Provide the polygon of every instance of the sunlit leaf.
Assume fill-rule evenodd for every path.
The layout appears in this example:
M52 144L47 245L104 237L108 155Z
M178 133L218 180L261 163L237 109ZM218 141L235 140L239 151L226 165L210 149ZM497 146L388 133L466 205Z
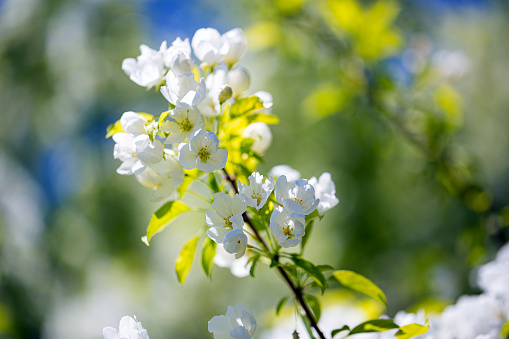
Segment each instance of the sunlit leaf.
M201 264L202 262L202 267L207 277L210 277L213 262L214 256L215 258L217 244L214 241L207 237L204 242L203 244L202 255Z
M147 229L147 243L149 243L153 235L161 231L165 228L179 215L190 210L189 207L177 201L170 201L165 204L156 211L152 216L149 225Z
M411 324L400 327L400 329L395 335L397 338L402 339L408 339L423 334L427 332L429 328L430 327L414 323L412 324Z
M395 329L399 328L399 326L395 324L392 320L388 319L377 319L373 320L369 320L357 326L350 331L349 335L361 333L378 332L384 332L388 330Z
M258 114L253 114L247 117L248 124L260 122L266 123L268 125L270 125L279 124L280 120L277 116L269 114L261 113L256 113Z
M186 242L182 248L179 255L176 260L175 265L175 271L177 275L178 280L180 284L184 285L184 284L192 266L193 261L196 250L197 244L199 237L193 237Z
M338 270L332 274L335 279L342 285L348 288L355 290L373 298L379 301L386 306L386 297L382 290L367 278L357 273L351 271L343 270Z
M249 274L253 277L255 277L255 268L260 258L260 255L257 255L253 257L252 263Z
M112 136L117 133L124 132L124 131L120 123L120 120L117 120L115 123L111 124L107 127L107 133L105 137L106 139Z
M257 96L250 96L236 101L230 108L230 114L233 119L242 115L249 114L256 110L263 108L263 104Z

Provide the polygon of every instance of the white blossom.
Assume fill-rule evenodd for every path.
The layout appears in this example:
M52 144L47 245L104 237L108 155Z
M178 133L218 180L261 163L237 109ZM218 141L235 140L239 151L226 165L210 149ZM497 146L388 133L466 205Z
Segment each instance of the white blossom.
M214 335L214 339L227 339L231 338L236 339L251 339L256 331L257 323L251 310L246 306L241 304L236 306L228 306L228 310L225 315L215 316L208 323L208 331Z
M285 175L286 176L288 181L291 182L295 181L299 179L300 179L301 175L299 171L287 165L276 165L278 166L274 166L269 172L269 175L276 179L278 179L280 176Z
M307 180L303 179L298 180L292 183L288 183L286 176L282 175L276 180L275 191L276 200L290 213L307 215L315 210L319 203L319 199L316 199L313 186L309 184Z
M234 97L238 97L240 95L248 89L250 85L250 77L249 73L246 68L237 65L228 72L227 83L232 87Z
M166 66L171 68L175 58L177 58L180 53L187 59L191 59L191 47L188 39L183 40L178 36L172 43L172 45L168 48L161 48L164 58L164 62ZM164 47L166 47L166 42L164 42ZM183 72L186 73L188 72Z
M315 190L315 196L321 200L317 208L319 213L323 213L337 205L339 202L338 198L335 195L336 191L334 182L331 177L330 173L325 172L319 177L318 181L315 176L309 180L309 184L313 186Z
M125 112L120 119L120 123L124 131L113 135L113 139L116 143L114 147L114 158L122 161L121 166L117 169L117 173L124 175L129 175L141 172L146 165L159 163L162 160L164 148L162 144L159 140L155 140L151 141L148 132L152 129L151 125L147 126L147 119L141 115L133 112Z
M211 28L203 28L196 31L193 37L191 42L193 50L195 55L199 60L208 64L213 65L220 61L227 54L229 46L223 42L224 40L220 33L215 29Z
M227 47L227 53L224 57L224 59L230 66L236 64L240 59L244 53L247 46L247 39L245 34L241 28L235 28L223 34L222 36L224 43Z
M264 181L264 176L257 172L254 172L248 177L249 185L244 184L239 181L238 186L240 196L245 202L247 206L253 207L259 210L264 206L268 198L272 192L274 188L274 182L273 178L269 178Z
M226 82L228 71L228 66L223 62L217 64L214 68L213 72L207 76L206 81L206 96L204 100L200 103L198 107L204 115L213 117L219 115L220 111L219 92L222 87L226 84Z
M281 246L287 248L296 246L300 244L305 233L305 225L304 227L305 220L304 215L300 214L290 213L283 207L279 206L274 209L270 219L270 228L271 232Z
M479 295L477 296L463 296L459 298L456 304L446 307L442 314L438 323L436 335L437 339L447 339L451 338L458 339L470 339L480 335L490 334L495 330L500 331L504 321L502 317L502 313L498 301L493 297L486 295Z
M210 227L217 228L242 229L244 223L242 215L246 210L246 205L239 195L237 193L232 197L222 192L212 194L214 200L212 204L213 209L211 209L205 212L206 224Z
M223 240L223 244L224 248L228 253L235 254L235 258L238 259L244 255L246 251L247 247L247 237L245 233L244 233L242 229L234 229L227 232L224 236Z
M243 255L240 259L235 259L234 255L227 252L221 244L218 244L216 248L216 254L213 260L215 265L222 267L229 268L232 274L237 277L240 278L248 276L250 274L251 262L248 263L248 257Z
M174 71L170 70L166 76L166 85L160 88L161 93L171 104L176 105L179 100L193 105L197 105L205 98L206 92L206 87L204 78L201 78L200 82L195 81L195 73L188 73L177 76Z
M142 44L140 47L141 55L136 58L138 59L128 58L123 60L122 68L132 81L141 86L149 88L158 84L162 81L163 75L165 70L163 56L160 52L154 50L147 46Z
M200 123L201 119L200 113L196 105L190 105L184 102L177 101L177 105L173 110L169 111L169 115L161 122L160 130L168 135L166 139L165 143L179 143L183 142L188 138L194 135L197 130L201 128L202 124Z
M135 315L134 319L129 316L125 316L121 318L118 330L112 327L107 327L103 329L103 339L149 339L147 331L143 328L141 323L137 319Z
M218 149L219 143L217 136L213 132L208 132L204 129L201 129L195 132L194 136L190 139L189 143L184 143L180 144L178 149L179 153L179 161L184 168L189 170L197 167L198 169L208 173L224 168L227 161L228 153L226 149Z
M165 157L162 161L155 165L146 167L140 172L136 174L136 178L140 184L154 191L151 200L156 201L166 198L171 200L175 200L179 198L179 195L176 189L183 183L184 175L182 167L174 155L170 151L166 150L165 153Z
M266 151L270 146L272 142L272 135L271 131L269 127L266 123L261 122L257 122L251 124L246 127L243 133L243 138L250 138L255 139L250 149L261 155L264 155Z

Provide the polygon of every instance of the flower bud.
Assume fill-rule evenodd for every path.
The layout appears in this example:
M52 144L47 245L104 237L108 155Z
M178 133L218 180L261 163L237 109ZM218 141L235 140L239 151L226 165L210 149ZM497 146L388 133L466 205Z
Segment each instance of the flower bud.
M235 258L237 259L243 256L245 253L247 245L247 237L241 229L233 229L225 234L223 241L224 248L228 253L235 254Z
M231 87L233 91L233 95L236 97L249 88L250 84L250 76L246 68L240 66L236 66L229 72L227 78L227 82Z
M244 53L247 45L247 40L244 32L240 28L236 28L227 32L222 35L224 42L228 47L228 51L224 58L225 62L231 66L237 63L240 59Z
M262 156L270 146L272 142L272 134L268 125L262 122L258 122L249 125L244 129L243 136L245 138L251 138L255 140L251 147L252 150Z
M227 84L220 87L218 94L219 103L222 104L226 101L232 97L233 93L232 88L228 85Z

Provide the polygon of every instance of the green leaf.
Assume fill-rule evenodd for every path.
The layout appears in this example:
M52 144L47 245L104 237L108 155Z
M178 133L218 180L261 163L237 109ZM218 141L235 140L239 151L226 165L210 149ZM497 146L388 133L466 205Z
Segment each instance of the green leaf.
M252 261L252 266L251 264L250 272L249 272L252 277L255 277L254 272L255 274L255 268L260 258L260 255L256 255Z
M357 273L351 271L345 270L340 270L333 272L332 276L342 285L348 288L355 290L373 298L378 301L387 306L386 301L386 297L382 290L367 278Z
M395 324L392 320L388 319L376 319L374 320L370 320L363 323L357 326L350 331L349 335L361 333L376 332L382 332L393 329L399 328L399 326Z
M312 310L315 317L317 323L320 319L321 315L321 306L320 302L318 298L312 295L305 295L304 299L305 298Z
M298 256L299 255L292 254L292 260L295 264L306 272L316 283L322 291L322 295L327 287L326 278L318 268L313 264L309 261Z
M329 265L317 265L316 267L322 272L333 270L334 270L334 267L333 267Z
M105 137L106 139L112 136L117 133L124 132L124 131L120 123L120 120L117 120L115 123L111 124L107 127L107 133Z
M348 331L351 329L346 325L345 324L342 328L333 330L331 333L331 338L332 338L337 334L343 331Z
M429 328L430 327L414 323L412 324L411 324L400 327L399 331L395 334L396 337L400 339L408 339L423 334L427 332Z
M278 303L276 307L275 313L276 311L276 316L279 316L280 312L281 312L281 310L285 303L288 298L289 297L283 297Z
M211 188L213 192L220 192L219 186L215 176L214 172L210 172L212 173L209 173L209 182L210 188Z
M247 117L247 119L250 124L258 122L262 122L267 124L270 125L279 124L280 120L277 116L269 114L261 113L256 113L258 114L253 114Z
M193 237L186 242L182 248L179 255L176 260L175 265L175 269L179 283L184 285L188 274L191 268L196 250L197 244L199 237Z
M232 118L235 118L242 115L247 114L259 109L263 109L263 105L259 98L255 96L250 96L236 101L230 108L230 114Z
M161 231L166 227L179 215L190 210L190 208L183 204L177 201L170 201L165 204L158 209L153 215L148 226L147 231L147 244L155 234Z
M201 263L202 261L202 267L207 277L210 278L211 271L214 257L215 257L217 244L214 241L207 237L203 243L202 256Z

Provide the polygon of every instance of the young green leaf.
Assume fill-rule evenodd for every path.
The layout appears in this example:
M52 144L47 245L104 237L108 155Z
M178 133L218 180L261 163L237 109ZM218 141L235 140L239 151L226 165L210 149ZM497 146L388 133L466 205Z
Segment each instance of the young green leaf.
M293 254L292 256L292 260L295 264L306 272L316 283L324 293L327 286L326 278L318 268L308 260L302 258L297 255Z
M249 274L253 277L254 277L255 268L260 258L260 255L256 255L252 261L252 263Z
M305 299L308 303L312 310L314 315L317 322L320 320L321 314L321 306L320 302L318 298L312 295L305 295Z
M400 339L408 339L423 334L427 332L429 328L430 327L414 323L412 324L411 324L400 327L399 331L395 334L396 337Z
M331 333L331 338L332 338L337 334L343 331L348 331L351 329L346 325L345 324L342 328L333 330Z
M275 313L276 311L276 316L278 316L280 314L281 310L285 303L288 298L289 297L283 297L278 303L276 307Z
M350 331L349 335L361 333L376 332L383 332L388 330L395 329L399 328L399 326L395 324L392 320L388 319L376 319L374 320L370 320L360 324Z
M187 241L182 248L179 255L176 260L175 265L175 269L179 283L184 286L188 274L191 268L196 250L197 244L199 237L193 237Z
M257 113L259 114L253 114L247 117L247 119L250 124L258 122L262 122L267 124L268 125L275 124L279 124L279 120L280 121L278 117L274 115L261 113Z
M158 209L153 215L148 226L147 231L147 242L148 244L153 235L161 231L169 225L174 218L181 214L190 210L189 207L177 201L170 201L165 204Z
M105 137L107 139L117 133L124 132L124 131L120 123L120 120L117 120L115 123L111 124L107 127L107 133Z
M357 273L351 271L345 270L339 270L334 272L333 272L332 276L342 285L348 288L355 290L373 298L377 300L386 306L386 297L382 290L367 278Z
M217 244L214 241L207 237L203 243L202 256L201 263L202 261L202 267L207 277L210 278L211 271L214 257L215 257Z
M249 114L256 110L263 108L263 105L259 98L255 96L250 96L236 101L230 108L230 114L233 119L237 117L245 114Z

